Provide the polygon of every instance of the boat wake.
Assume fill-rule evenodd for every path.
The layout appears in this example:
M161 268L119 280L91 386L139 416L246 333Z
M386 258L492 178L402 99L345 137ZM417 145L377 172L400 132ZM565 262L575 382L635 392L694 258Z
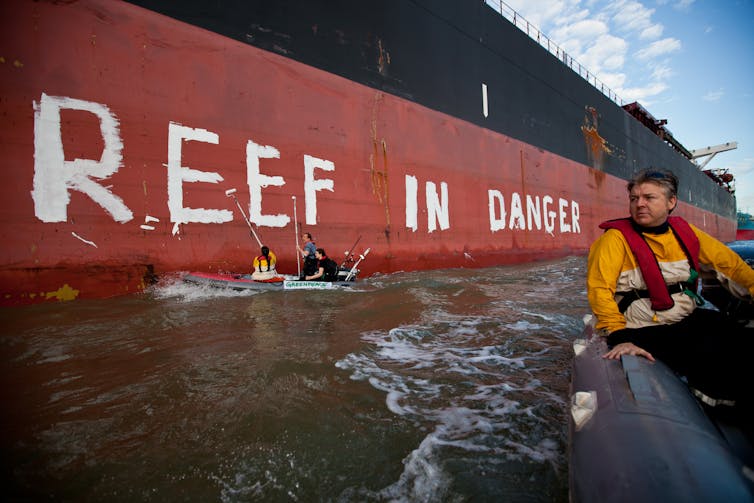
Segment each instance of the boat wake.
M335 365L349 371L353 380L366 380L375 388L386 393L386 405L393 414L412 420L428 433L419 446L404 459L404 470L398 481L376 493L361 496L416 501L452 496L466 477L484 475L492 485L495 479L510 473L510 464L542 463L542 469L556 476L563 471L563 412L565 405L560 395L552 391L550 379L541 375L540 362L561 351L555 342L532 336L540 326L529 321L521 320L511 324L500 324L492 317L469 317L447 315L428 324L395 327L387 332L372 332L361 335L370 350L349 354Z

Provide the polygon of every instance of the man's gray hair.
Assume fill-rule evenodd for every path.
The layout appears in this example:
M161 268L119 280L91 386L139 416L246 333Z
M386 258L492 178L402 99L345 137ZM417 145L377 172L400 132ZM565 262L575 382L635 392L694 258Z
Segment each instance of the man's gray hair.
M636 173L628 183L627 188L629 192L632 190L635 185L647 183L654 183L662 187L665 191L667 197L677 196L678 185L679 181L677 177L671 171L659 169L649 168Z

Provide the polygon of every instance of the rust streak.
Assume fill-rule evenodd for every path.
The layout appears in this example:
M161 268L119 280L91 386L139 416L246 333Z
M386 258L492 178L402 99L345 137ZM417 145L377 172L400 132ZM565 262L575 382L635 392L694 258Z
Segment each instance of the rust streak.
M389 196L388 183L388 167L387 144L384 138L378 138L377 127L377 119L379 108L383 98L382 93L376 93L372 112L371 129L372 152L370 156L370 171L372 190L372 194L376 197L377 201L383 205L385 212L386 227L390 226ZM378 157L382 158L381 168L377 169Z
M612 150L609 146L604 138L599 134L598 127L598 122L599 116L597 110L592 107L586 107L586 111L584 123L581 127L582 132L584 136L588 154L592 162L595 169L603 170L604 154L612 154Z
M379 52L378 61L378 68L381 75L385 76L387 72L387 68L390 63L390 54L384 48L382 44L382 40L378 38L378 48Z

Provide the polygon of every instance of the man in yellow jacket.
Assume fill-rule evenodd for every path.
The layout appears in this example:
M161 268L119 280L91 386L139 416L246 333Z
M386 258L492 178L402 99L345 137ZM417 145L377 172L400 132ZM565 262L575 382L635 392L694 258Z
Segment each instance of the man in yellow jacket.
M748 354L754 347L754 331L729 320L717 311L696 308L704 301L696 296L698 275L703 272L716 274L721 282L749 299L754 298L754 271L734 252L717 240L680 218L669 216L677 204L678 178L669 171L646 170L639 173L628 183L630 218L612 220L599 225L607 231L592 244L588 260L587 285L589 302L597 321L596 328L601 335L605 335L610 349L603 357L618 360L624 354L638 355L653 360L657 357L687 378L692 386L715 398L735 398L743 393L741 380L745 377L745 363L734 364L735 354Z

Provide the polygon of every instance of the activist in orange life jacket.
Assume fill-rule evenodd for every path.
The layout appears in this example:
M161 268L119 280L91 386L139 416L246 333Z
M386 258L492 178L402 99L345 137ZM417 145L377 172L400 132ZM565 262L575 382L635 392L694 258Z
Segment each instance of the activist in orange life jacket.
M719 241L679 217L669 216L677 205L678 178L669 171L651 169L638 172L628 184L630 217L604 222L599 226L607 230L592 245L588 259L587 286L589 303L595 316L598 333L607 337L609 350L603 357L616 360L625 354L642 356L652 360L658 358L688 379L689 384L711 397L729 399L739 398L745 393L743 387L746 364L743 360L736 364L732 360L750 354L745 348L754 349L754 329L744 328L716 311L698 308L705 302L696 294L700 272L713 274L738 295L751 300L754 295L754 271L736 253Z

